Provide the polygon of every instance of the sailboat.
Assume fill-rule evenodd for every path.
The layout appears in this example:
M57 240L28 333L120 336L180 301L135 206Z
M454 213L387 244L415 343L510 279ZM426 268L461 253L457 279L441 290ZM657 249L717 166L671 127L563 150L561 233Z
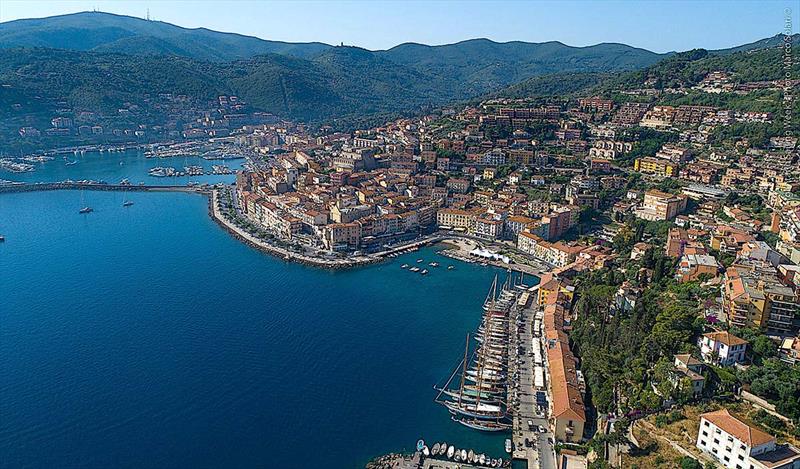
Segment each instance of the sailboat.
M447 408L452 415L452 420L473 429L484 431L505 431L511 428L507 403L508 319L511 303L503 300L505 294L501 291L498 299L498 279L496 275L483 305L484 311L480 326L474 337L478 346L470 356L470 334L467 335L463 359L452 373L445 385L440 388L434 387L439 393L435 400ZM459 382L455 383L456 374L460 374Z
M84 205L84 192L85 191L81 190L81 205L83 206L79 211L80 214L86 214L92 212L93 212L93 208L89 206Z
M124 192L123 190L123 201L124 199L122 206L125 207L129 207L133 205L134 203L126 198L127 193L126 189Z

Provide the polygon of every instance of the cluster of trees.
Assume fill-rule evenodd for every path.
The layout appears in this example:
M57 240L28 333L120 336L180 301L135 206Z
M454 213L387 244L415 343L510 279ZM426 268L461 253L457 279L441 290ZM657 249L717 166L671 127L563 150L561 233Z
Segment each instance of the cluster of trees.
M677 141L678 137L675 133L669 132L660 132L652 129L644 128L639 128L631 135L625 137L635 142L631 151L625 154L618 156L615 161L622 166L633 166L633 162L638 158L655 155L665 143L673 142Z
M619 412L658 409L664 400L651 387L667 381L666 363L671 363L673 354L691 351L696 336L702 331L704 320L698 316L698 298L704 293L698 285L678 285L671 276L674 260L663 255L660 250L651 250L641 261L623 261L620 270L602 270L588 274L579 280L575 310L577 317L571 337L581 360L581 366L588 383L592 402L600 412ZM626 280L643 288L642 295L631 312L624 312L613 307L612 299L620 284ZM640 268L644 268L650 275L640 275ZM670 388L665 397L674 397L673 392ZM633 240L638 229L633 229Z
M766 399L771 403L775 405L778 412L792 419L796 424L800 425L800 382L800 369L788 365L775 357L763 358L761 364L752 366L743 371L739 372L737 376L739 380L747 385L752 393ZM770 350L775 350L773 345ZM754 344L754 350L758 343ZM766 347L760 349L766 350Z

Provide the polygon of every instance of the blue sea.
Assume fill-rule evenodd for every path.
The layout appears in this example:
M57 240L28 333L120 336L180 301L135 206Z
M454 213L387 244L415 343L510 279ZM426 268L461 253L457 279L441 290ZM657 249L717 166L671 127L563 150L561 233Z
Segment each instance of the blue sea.
M502 457L504 436L479 433L451 422L446 409L434 403L433 385L445 379L461 357L466 334L479 325L480 305L497 270L445 259L433 247L361 269L333 272L284 262L243 245L221 229L207 216L207 200L200 195L176 193L134 193L126 195L135 205L123 209L121 193L85 191L84 198L96 211L80 216L81 196L77 191L0 194L0 232L7 240L0 244L0 467L308 467L357 468L384 452L411 450L418 438L449 442ZM420 258L443 264L424 277L399 268ZM141 157L127 156L136 163L111 166L107 178L120 176L118 168L142 164ZM125 170L132 182L147 175ZM85 173L73 179L101 177Z

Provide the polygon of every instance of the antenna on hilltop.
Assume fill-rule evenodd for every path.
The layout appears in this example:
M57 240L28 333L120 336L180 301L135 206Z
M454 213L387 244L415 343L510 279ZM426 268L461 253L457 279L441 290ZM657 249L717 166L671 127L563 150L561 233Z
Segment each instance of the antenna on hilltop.
M150 21L150 17L149 8L147 8L146 19L148 21Z

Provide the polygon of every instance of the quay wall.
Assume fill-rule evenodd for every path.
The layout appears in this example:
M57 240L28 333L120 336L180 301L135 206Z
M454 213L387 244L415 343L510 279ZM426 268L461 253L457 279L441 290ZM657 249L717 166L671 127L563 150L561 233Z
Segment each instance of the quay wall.
M50 183L18 184L6 184L0 185L0 194L5 193L31 192L40 191L67 190L119 191L138 192L176 192L199 193L208 193L209 190L201 187L183 186L164 186L142 185L126 185L94 183L64 182L54 182Z
M285 260L295 262L309 266L336 270L345 269L377 263L383 260L382 256L364 257L356 257L341 259L325 259L301 254L270 244L251 235L226 218L217 208L217 191L212 191L208 206L209 216L221 227L235 238L252 247Z

